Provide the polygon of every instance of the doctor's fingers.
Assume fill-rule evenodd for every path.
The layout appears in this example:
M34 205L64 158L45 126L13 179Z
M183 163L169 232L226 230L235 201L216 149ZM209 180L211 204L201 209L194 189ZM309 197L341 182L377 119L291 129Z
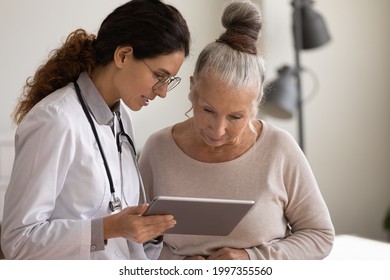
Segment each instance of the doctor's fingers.
M159 236L163 235L166 230L175 226L172 223L168 224L164 223L160 223L158 224L151 224L146 227L145 228L145 232L144 238L146 239L143 243L150 240L154 239Z
M122 223L123 228L122 231L122 235L124 238L132 240L139 243L143 243L152 239L162 234L166 230L171 227L173 227L176 223L172 216L168 215L160 216L143 216L127 215L128 217L124 223Z
M163 215L165 216L153 216L149 217L152 218L148 228L152 235L156 235L157 236L161 234L166 231L166 230L175 226L176 224L176 220L174 220L172 216L168 215Z
M141 215L146 211L149 206L150 205L146 203L141 205L136 206L132 206L124 208L121 212L124 213L134 215Z
M151 224L160 224L176 222L173 216L171 215L152 215L148 216L143 216L144 221L145 223L150 225Z

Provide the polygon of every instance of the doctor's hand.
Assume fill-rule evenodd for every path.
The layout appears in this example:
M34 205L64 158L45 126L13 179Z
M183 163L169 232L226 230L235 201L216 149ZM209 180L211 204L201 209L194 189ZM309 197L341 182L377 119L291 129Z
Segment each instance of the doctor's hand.
M210 260L248 260L250 259L248 253L243 249L239 249L229 248L225 247L220 249L214 253L210 255L207 259Z
M107 239L120 237L140 243L144 243L160 235L168 229L173 227L176 223L172 215L164 215L142 216L142 214L148 209L148 204L145 204L137 206L124 208L121 212L103 218L104 230L104 238Z

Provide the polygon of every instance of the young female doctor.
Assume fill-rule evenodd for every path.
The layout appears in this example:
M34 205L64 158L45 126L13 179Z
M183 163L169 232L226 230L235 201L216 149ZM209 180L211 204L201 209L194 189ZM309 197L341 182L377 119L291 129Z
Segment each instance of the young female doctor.
M157 96L164 98L167 92L180 83L180 78L175 76L189 52L190 35L185 21L177 9L158 0L132 0L114 10L102 23L97 36L78 30L70 34L62 47L51 53L50 57L28 81L15 111L14 118L18 126L15 137L15 159L11 179L6 192L1 243L6 258L13 259L155 259L161 250L161 233L175 224L173 217L168 215L146 217L141 215L147 208L142 182L138 170L133 139L132 119L128 110L138 111Z

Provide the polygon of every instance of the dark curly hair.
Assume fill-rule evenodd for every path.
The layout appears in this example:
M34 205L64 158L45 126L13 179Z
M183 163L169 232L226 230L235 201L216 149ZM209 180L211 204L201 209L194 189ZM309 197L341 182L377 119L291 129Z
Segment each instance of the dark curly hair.
M176 8L159 0L132 0L115 9L102 23L97 35L89 34L83 29L76 30L69 35L61 47L51 52L47 61L38 68L34 76L28 78L19 101L13 114L13 119L18 125L35 104L54 91L76 80L80 73L85 71L90 73L98 66L105 66L113 60L114 53L118 46L132 45L135 59L150 58L179 51L183 51L186 57L189 55L190 35L186 21Z

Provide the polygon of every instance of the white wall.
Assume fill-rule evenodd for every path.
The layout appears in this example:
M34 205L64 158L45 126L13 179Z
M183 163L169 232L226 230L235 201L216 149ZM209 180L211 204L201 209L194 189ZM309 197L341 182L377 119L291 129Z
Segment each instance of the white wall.
M315 98L304 107L305 125L306 154L312 166L331 212L337 233L351 233L378 239L385 239L386 235L382 227L382 222L385 211L390 204L390 80L388 76L390 71L390 35L388 31L390 20L387 14L390 9L390 2L386 0L365 1L361 0L328 0L315 2L315 9L325 18L333 40L328 44L318 49L302 52L302 66L310 68L317 74L320 81L320 89ZM271 79L275 76L277 68L286 63L293 66L293 47L291 29L291 1L273 0L263 0L265 22L264 49L268 64L268 72ZM297 128L296 120L284 121L268 118L272 121L285 128L295 135ZM307 95L312 85L311 76L303 74L302 79Z
M389 60L390 39L388 29L390 20L385 13L390 10L390 2L386 0L329 0L317 1L315 7L325 18L332 36L332 42L322 48L302 53L302 65L313 69L320 79L321 86L317 96L305 107L305 129L306 153L315 173L331 212L337 233L351 233L379 239L387 237L381 225L385 210L390 204L390 109L390 81L387 77L390 69ZM14 129L9 118L26 78L32 74L51 49L55 48L72 30L81 27L95 33L102 19L124 0L101 1L87 0L38 0L30 1L16 0L12 1L0 0L0 83L2 87L0 94L0 139L13 139ZM225 0L172 0L167 2L174 4L184 15L188 22L192 35L192 51L179 73L184 81L163 100L156 100L139 112L134 113L136 140L140 149L149 134L160 128L184 119L184 113L190 106L187 97L189 85L188 80L198 54L205 44L217 38L221 30L220 17ZM267 62L269 79L275 77L276 69L284 64L293 64L293 52L291 36L291 0L263 0L264 31L263 48ZM296 136L296 120L279 120L263 116ZM310 76L303 75L304 88L307 93L311 86Z

